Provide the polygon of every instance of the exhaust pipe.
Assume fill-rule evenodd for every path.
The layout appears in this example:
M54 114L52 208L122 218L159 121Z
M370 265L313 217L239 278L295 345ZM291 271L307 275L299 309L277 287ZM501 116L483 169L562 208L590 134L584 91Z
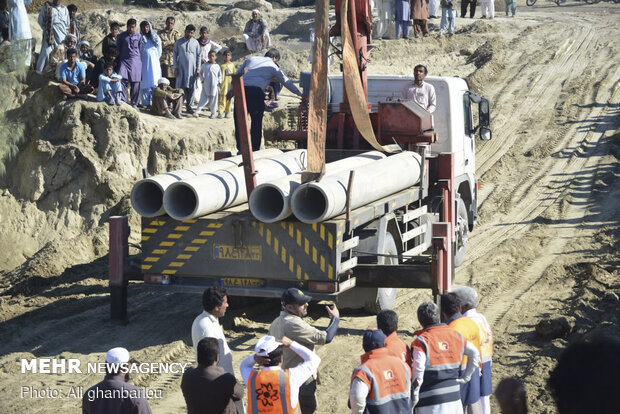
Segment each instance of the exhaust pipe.
M421 158L419 154L412 152L403 152L355 169L355 176L350 196L352 209L360 207L414 185L419 181L421 170ZM310 224L317 223L345 213L346 207L349 171L342 171L325 177L321 181L303 184L296 189L291 198L291 206L293 213L300 221Z
M249 207L254 217L260 221L267 223L271 223L279 221L289 217L292 213L290 202L291 195L301 184L301 172L290 176L283 177L257 186L251 194L249 200ZM372 151L326 164L326 175L333 174L343 171L348 171L357 167L385 158L384 154L378 151Z
M165 210L163 204L163 195L168 186L175 182L198 175L225 169L237 167L242 163L242 156L238 155L175 171L160 174L140 180L135 183L132 189L130 198L132 206L141 216L148 217L156 217L165 214ZM282 154L282 151L277 149L268 149L254 152L254 159L268 158Z
M247 194L243 166L204 174L173 183L165 191L163 201L165 210L168 215L177 220L186 220L206 215L222 209L239 205L247 202ZM299 172L305 169L306 150L295 150L273 157L256 160L255 164L257 185L259 184Z

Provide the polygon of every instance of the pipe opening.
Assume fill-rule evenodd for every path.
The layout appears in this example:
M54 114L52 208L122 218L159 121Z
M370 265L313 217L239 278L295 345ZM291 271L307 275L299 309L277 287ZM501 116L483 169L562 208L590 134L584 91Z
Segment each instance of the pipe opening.
M292 207L294 214L300 221L307 223L313 223L321 220L324 215L326 214L327 202L325 195L320 189L310 186L304 186L303 188L299 189L293 194Z
M151 217L157 215L162 214L163 200L163 193L160 187L155 183L148 181L144 181L136 184L134 187L131 194L131 199L134 209L142 216Z
M255 217L261 221L266 222L273 222L282 214L285 207L283 197L281 193L277 188L269 186L264 186L254 190L250 198L250 208Z
M182 185L176 185L169 187L166 191L164 199L166 212L172 217L178 220L186 219L193 214L197 207L198 201L195 192L190 187L180 184Z

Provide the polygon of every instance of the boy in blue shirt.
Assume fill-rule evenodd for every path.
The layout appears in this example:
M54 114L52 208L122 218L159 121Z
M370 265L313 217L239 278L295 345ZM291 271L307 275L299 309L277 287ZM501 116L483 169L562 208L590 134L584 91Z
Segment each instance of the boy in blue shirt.
M100 102L105 101L107 104L120 106L122 100L124 100L124 96L122 84L122 78L120 75L113 73L113 62L105 64L104 71L99 77L99 87L97 93L97 101Z

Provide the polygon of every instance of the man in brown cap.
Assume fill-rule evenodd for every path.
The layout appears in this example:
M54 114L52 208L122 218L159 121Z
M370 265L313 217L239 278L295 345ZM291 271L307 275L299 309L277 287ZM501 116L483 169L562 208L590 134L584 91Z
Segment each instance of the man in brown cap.
M270 326L269 335L279 339L285 336L313 351L316 345L321 345L331 342L336 334L339 322L339 311L335 305L327 306L326 309L331 318L329 325L325 331L320 330L308 324L302 318L307 315L308 305L312 298L296 288L288 288L282 295L282 310L279 317L274 320ZM316 381L317 375L313 375L299 388L299 403L302 414L312 414L317 410L316 388ZM283 354L283 369L293 368L304 362L302 358L286 347Z

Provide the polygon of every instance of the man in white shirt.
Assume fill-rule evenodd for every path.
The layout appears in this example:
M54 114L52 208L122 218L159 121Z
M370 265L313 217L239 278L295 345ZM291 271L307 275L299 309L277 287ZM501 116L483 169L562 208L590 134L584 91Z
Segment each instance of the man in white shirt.
M278 406L281 412L299 412L299 387L307 381L317 370L321 360L316 353L284 336L278 342L274 336L265 336L258 341L255 347L255 354L247 357L241 364L240 370L244 381L248 387L248 414L255 414L259 412L258 406L273 406L275 411ZM281 369L283 348L289 348L303 359L303 363L290 369ZM258 370L253 369L255 362L262 366Z
M429 112L432 113L436 110L436 96L434 87L430 84L423 81L428 73L427 67L423 65L416 65L414 69L414 80L413 84L406 85L401 91L402 99L413 100Z
M228 346L222 329L217 318L224 316L228 307L228 303L227 294L225 288L219 287L209 287L204 291L202 299L203 308L203 312L194 319L192 326L192 341L195 352L199 341L206 337L212 337L218 339L220 360L217 365L222 368L227 372L234 375L231 351Z

